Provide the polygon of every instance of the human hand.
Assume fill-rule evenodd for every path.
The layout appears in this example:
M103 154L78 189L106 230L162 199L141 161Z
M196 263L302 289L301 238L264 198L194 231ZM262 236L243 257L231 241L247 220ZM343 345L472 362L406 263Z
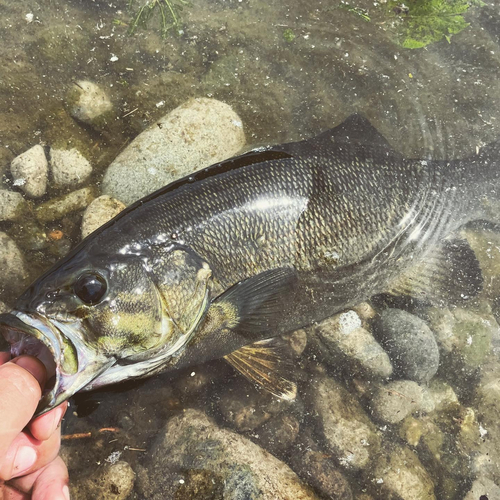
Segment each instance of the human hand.
M35 500L69 500L68 473L65 464L58 455L60 444L60 423L67 408L67 403L62 404L50 411L32 420L46 380L46 371L42 362L31 356L21 356L10 361L9 353L0 352L0 500L23 500L31 498Z

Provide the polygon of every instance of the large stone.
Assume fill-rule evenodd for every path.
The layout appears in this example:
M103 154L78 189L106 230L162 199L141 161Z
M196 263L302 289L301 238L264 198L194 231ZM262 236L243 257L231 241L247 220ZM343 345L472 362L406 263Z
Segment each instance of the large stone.
M136 138L132 142L109 166L104 176L102 187L103 193L120 200L127 205L160 188L175 180L235 155L246 144L241 120L229 105L213 99L200 98L189 101L158 120Z
M139 497L148 499L161 500L168 498L224 498L236 500L250 499L267 500L318 500L315 494L301 482L295 473L285 464L246 438L228 430L220 428L204 414L195 410L187 410L182 414L171 419L152 447L150 458L139 477Z
M319 344L326 363L335 366L341 366L347 362L354 373L363 375L369 378L386 378L391 375L393 369L389 358L387 354L370 332L361 326L361 319L355 311L350 310L324 320L313 328L313 333Z
M319 426L324 437L325 443L340 464L347 469L364 469L368 467L380 448L380 436L375 426L364 411L360 404L346 389L333 379L326 377L318 377L311 382L310 391L311 402L318 419Z
M40 197L44 195L46 191L48 174L48 162L43 147L37 144L30 149L13 159L11 163L11 171L14 185L20 187L29 197Z
M395 369L395 373L400 377L418 382L428 382L436 373L439 366L439 350L434 336L428 325L421 319L407 312L397 309L386 309L381 313L377 337L388 354Z

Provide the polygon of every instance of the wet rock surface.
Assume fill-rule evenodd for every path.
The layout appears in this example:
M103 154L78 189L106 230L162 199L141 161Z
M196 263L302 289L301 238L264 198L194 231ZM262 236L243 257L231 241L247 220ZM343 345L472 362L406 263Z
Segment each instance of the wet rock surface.
M48 162L43 147L37 144L27 151L14 158L11 163L11 172L13 180L13 185L21 188L28 196L36 198L43 196L46 193L48 172Z
M213 99L199 98L185 103L160 119L137 137L113 162L108 168L104 176L102 188L104 194L117 198L127 205L175 180L183 177L235 155L246 144L241 118L226 104Z
M125 207L125 205L119 201L107 195L102 195L91 202L86 209L82 217L81 230L82 239L86 237L101 226L120 213Z
M419 318L404 311L396 309L386 309L381 314L378 331L378 339L389 356L395 369L396 376L417 382L428 382L437 372L439 365L439 350L434 335L427 324Z
M51 148L50 153L50 165L52 177L56 186L70 186L74 187L84 182L92 174L92 167L89 161L75 148L67 149L59 149Z
M206 492L208 498L257 498L264 500L294 499L299 500L316 500L318 497L300 481L296 474L286 465L247 439L231 431L219 428L204 413L188 409L183 415L171 419L153 446L147 471L140 475L141 488L145 497L149 499L170 498L190 498L189 494ZM166 476L165 471L171 471Z
M19 219L25 213L27 208L26 203L23 197L20 193L11 191L4 189L0 189L0 221L6 221Z

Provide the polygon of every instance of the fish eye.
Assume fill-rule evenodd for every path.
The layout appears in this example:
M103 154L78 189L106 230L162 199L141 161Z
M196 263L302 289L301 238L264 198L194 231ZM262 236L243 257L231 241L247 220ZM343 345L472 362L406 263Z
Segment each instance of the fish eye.
M100 275L96 273L85 273L78 278L74 285L74 293L85 303L91 305L97 304L104 296L107 290L107 284L105 279Z

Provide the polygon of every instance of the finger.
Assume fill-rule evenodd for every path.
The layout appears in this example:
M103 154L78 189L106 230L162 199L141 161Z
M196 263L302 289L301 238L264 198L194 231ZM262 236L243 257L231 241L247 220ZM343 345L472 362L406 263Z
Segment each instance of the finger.
M35 439L27 432L20 433L14 440L11 446L7 452L3 463L0 469L0 479L5 481L29 474L43 467L55 459L58 453L60 445L60 428L58 428L47 441L39 441Z
M50 437L60 424L63 417L67 409L68 403L66 401L52 410L36 418L31 422L29 424L28 428L35 439L42 441L46 440Z
M9 483L21 491L27 493L32 493L32 500L69 500L68 477L68 472L65 464L61 457L58 457L43 468L33 473L14 480Z
M23 356L0 366L0 420L1 424L0 429L0 470L3 464L2 460L14 439L27 424L32 417L41 395L41 387L39 382L44 383L45 369L42 363L33 357Z
M8 352L0 352L0 365L2 365L7 362L11 359L10 353Z
M0 500L30 500L30 495L22 492L10 485L9 484L0 482Z

